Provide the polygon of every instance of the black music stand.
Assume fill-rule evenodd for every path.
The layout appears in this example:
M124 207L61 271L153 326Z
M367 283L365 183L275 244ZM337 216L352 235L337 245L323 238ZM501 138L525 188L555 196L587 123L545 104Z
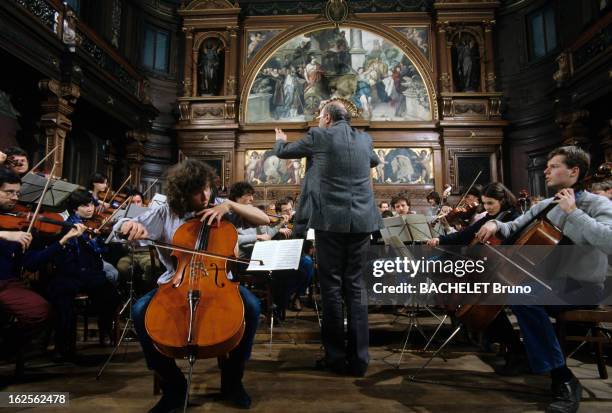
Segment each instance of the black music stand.
M59 207L75 191L82 188L81 186L60 180L52 180L44 197L42 203L43 206L52 207ZM37 203L41 196L47 181L45 177L32 173L28 173L22 179L21 192L20 201L28 203Z

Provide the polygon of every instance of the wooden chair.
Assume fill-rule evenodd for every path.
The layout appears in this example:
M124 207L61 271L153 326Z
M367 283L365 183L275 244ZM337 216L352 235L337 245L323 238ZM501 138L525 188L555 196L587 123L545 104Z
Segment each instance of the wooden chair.
M612 344L611 331L601 325L604 323L612 323L612 306L603 306L595 309L582 309L570 310L560 313L557 317L557 327L559 336L559 340L565 354L567 357L567 342L572 341L582 343L593 343L595 347L595 353L600 379L607 379L608 375L605 360L603 356L603 347L604 343ZM589 329L586 335L580 336L567 336L567 322L574 322L587 325Z

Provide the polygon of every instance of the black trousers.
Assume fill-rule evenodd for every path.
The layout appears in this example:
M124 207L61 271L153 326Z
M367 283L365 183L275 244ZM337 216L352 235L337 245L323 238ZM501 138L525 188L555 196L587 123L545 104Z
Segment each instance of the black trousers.
M367 300L365 285L362 273L366 264L366 254L370 239L370 234L360 233L340 233L321 231L316 231L315 235L319 277L323 304L322 337L326 361L333 365L338 365L346 361L353 367L365 369L370 361L368 352L369 340ZM348 332L344 331L343 299L347 309Z

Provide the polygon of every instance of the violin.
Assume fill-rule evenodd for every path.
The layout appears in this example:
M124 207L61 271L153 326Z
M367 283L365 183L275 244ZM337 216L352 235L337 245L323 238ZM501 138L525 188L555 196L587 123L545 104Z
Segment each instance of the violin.
M238 345L244 333L244 308L237 284L228 279L228 260L238 260L232 258L237 239L236 228L230 223L222 220L219 226L212 226L195 218L187 221L177 229L173 237L172 245L178 247L171 253L176 261L176 269L172 282L161 285L148 306L145 317L145 328L158 349L166 356L176 358L188 358L191 365L199 358L208 358L221 356L226 354ZM213 254L204 256L188 252L192 250Z
M32 227L34 229L41 235L58 235L66 228L73 228L72 224L66 222L60 214L51 212L39 212ZM7 230L24 231L28 229L35 213L29 212L24 212L14 211L0 213L0 228Z
M479 202L473 202L471 203L467 203L460 206L454 208L450 211L445 214L441 214L437 216L434 222L444 217L450 225L463 224L470 219L476 212L479 206Z

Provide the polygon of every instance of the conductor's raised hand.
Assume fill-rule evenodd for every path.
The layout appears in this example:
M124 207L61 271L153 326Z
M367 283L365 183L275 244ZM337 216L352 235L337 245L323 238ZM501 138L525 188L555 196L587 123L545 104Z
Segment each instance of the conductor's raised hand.
M136 240L140 240L148 238L149 234L145 227L141 224L135 221L127 221L123 223L120 229L120 233L124 236L127 236L128 241Z
M286 142L287 140L287 135L279 128L275 128L276 138L277 141L282 141Z
M223 216L231 211L230 203L226 201L222 203L211 208L205 209L195 214L197 215L201 215L200 221L203 222L207 221L207 225L212 225L216 219L219 226L223 217Z

